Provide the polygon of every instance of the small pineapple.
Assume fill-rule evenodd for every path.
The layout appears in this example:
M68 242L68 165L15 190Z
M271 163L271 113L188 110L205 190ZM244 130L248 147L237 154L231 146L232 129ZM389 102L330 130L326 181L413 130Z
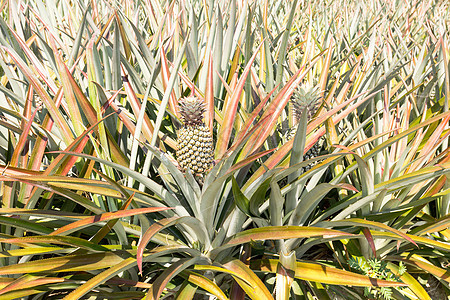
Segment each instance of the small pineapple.
M203 113L206 111L204 101L194 96L190 96L179 101L179 109L182 121L183 121L183 127L179 130L177 139L178 147L176 154L179 165L182 170L185 171L189 169L194 172L195 175L202 175L213 166L213 139L210 130L203 122Z
M307 116L309 122L317 111L319 106L318 99L317 91L313 88L307 91L301 88L294 93L294 98L292 102L293 113L294 119L294 124L298 123L302 115L303 110L306 108Z
M286 132L286 139L289 140L294 138L299 122L303 112L306 107L307 118L309 122L317 111L319 106L317 93L315 89L311 89L307 91L301 88L295 92L291 105L294 126ZM308 160L313 158L319 155L320 150L321 146L319 142L316 142L307 152L304 156L304 160ZM303 168L304 172L312 168L313 164L311 164Z

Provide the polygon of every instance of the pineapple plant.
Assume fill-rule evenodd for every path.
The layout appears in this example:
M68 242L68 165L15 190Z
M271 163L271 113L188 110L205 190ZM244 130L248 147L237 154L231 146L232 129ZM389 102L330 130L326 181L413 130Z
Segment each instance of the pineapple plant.
M393 299L445 299L450 293L445 277L450 247L446 219L449 213L448 181L448 116L447 94L448 38L448 25L448 1L425 1L390 3L379 1L332 3L322 6L313 1L305 10L297 0L268 2L262 10L254 10L252 0L246 8L235 1L194 1L117 2L126 4L121 12L101 1L54 1L52 6L29 0L25 6L6 0L2 6L0 78L0 168L2 185L0 291L0 299L194 299L203 297L240 300L245 299L333 298L336 294L364 300L364 286L376 291L392 286ZM293 137L316 114L320 101L315 90L306 88L291 94L301 82L314 82L314 86L329 90L328 110L320 114L322 119L333 120L310 135L325 135L349 151L334 146L309 172L299 174L319 150L320 143L303 155L303 143L279 143ZM393 274L399 273L401 262L406 264L406 283L371 277L349 268L348 256L382 260ZM286 135L273 132L279 126L292 128ZM186 95L189 89L197 96L177 100L174 95ZM174 121L178 105L183 123ZM289 119L283 113L289 101L291 105ZM374 248L361 240L374 239ZM409 41L408 47L391 41ZM299 45L287 47L290 39ZM34 106L44 109L35 114Z
M319 98L317 94L317 90L313 88L307 90L300 88L294 93L290 108L292 112L293 122L293 126L287 131L285 136L287 141L291 140L295 136L298 126L298 124L302 115L303 111L306 111L308 123L316 113L319 107ZM317 141L304 155L304 160L308 160L318 156L320 151L321 145L320 141ZM303 172L308 171L314 164L313 162L307 166L303 168Z
M181 170L185 172L189 169L196 175L202 176L213 164L213 138L209 128L203 123L203 114L205 111L205 104L203 100L194 96L190 96L180 100L178 104L183 126L179 131L177 140L178 148L176 154L178 163Z

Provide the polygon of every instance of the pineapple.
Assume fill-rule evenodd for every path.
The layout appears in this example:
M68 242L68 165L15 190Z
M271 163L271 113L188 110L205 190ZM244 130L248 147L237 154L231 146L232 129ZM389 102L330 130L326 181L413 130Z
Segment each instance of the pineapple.
M301 88L296 92L294 94L294 98L291 103L292 114L293 116L294 126L287 131L286 135L286 139L289 140L293 138L297 130L298 123L306 106L306 110L308 121L310 121L317 111L318 107L318 98L317 93L315 89L311 89L306 91ZM307 152L304 156L304 160L308 160L313 158L319 155L320 150L321 146L319 142L316 142ZM303 168L303 172L308 171L314 165L313 163Z
M179 101L179 109L183 126L178 133L178 140L177 138L178 148L176 154L179 165L183 172L189 169L194 172L195 175L202 175L213 166L213 139L210 130L203 122L203 113L206 111L204 101L194 96L190 96Z

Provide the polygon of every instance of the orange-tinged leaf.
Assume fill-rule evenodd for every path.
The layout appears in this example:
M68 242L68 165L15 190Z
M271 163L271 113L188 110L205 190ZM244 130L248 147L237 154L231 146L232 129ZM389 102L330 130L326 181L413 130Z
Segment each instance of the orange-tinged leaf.
M95 180L91 179L70 177L58 176L59 175L53 176L38 175L16 176L12 175L4 176L0 176L1 181L21 181L27 183L35 183L37 187L40 185L44 185L50 189L53 188L62 188L68 190L73 190L82 191L90 193L94 193L107 196L118 198L122 198L123 195L116 189L110 187L103 181ZM1 166L0 169L1 172Z
M187 268L199 261L205 259L201 257L194 257L192 258L184 258L177 261L173 263L160 275L156 279L153 283L152 287L148 291L146 299L150 299L155 300L160 299L160 296L165 288L172 278Z
M449 228L450 228L450 216L447 216L431 224L425 228L416 233L418 235L425 235L425 234L438 232L446 230Z
M238 170L246 165L251 163L259 158L260 158L274 151L276 149L268 149L270 150L263 151L250 156L240 161L232 166L227 172L227 174L231 173L237 170Z
M206 277L194 272L187 270L186 271L182 272L187 274L188 281L198 286L207 291L218 298L219 299L223 300L227 300L228 299L226 295L224 293L214 282L207 278Z
M36 276L28 274L26 274L21 277L13 281L6 286L0 290L0 295L16 290L30 288L42 285L49 284L61 283L67 281L67 280L63 278L49 277Z
M331 267L316 263L302 262L296 262L295 277L302 280L318 282L327 284L355 286L368 286L391 287L407 286L407 284L400 282L395 282L377 279L363 275ZM250 265L252 269L273 273L277 271L278 260L253 260Z
M30 296L36 294L42 293L42 289L36 288L38 289L21 289L12 291L4 294L1 299L7 299L5 300L16 299L25 299L25 297Z
M19 162L20 155L28 140L28 135L30 131L34 118L37 112L37 107L31 117L26 124L24 129L19 138L19 140L12 155L10 163L13 167L17 167ZM3 194L3 200L2 202L4 206L9 207L14 207L14 200L12 188L12 184L5 184Z
M164 89L167 89L169 82L171 74L170 74L168 61L166 55L164 51L164 47L160 47L161 66L161 70L163 85ZM180 116L178 109L177 101L176 97L175 92L176 91L172 90L169 97L169 111L173 113L178 119Z
M211 271L220 272L224 273L229 274L235 277L239 277L239 273L237 273L232 270L217 266L211 265L195 265L194 268L195 270L199 270L203 271L207 270ZM239 279L243 280L246 284L251 285L245 278L241 278Z
M334 40L335 39L331 38L327 51L327 55L325 59L324 60L324 65L321 74L319 82L319 88L320 98L323 98L326 89L327 79L328 81L328 76L330 73L330 66L332 58L332 56L334 45Z
M317 227L295 226L266 226L268 227L256 228L247 230L239 233L233 236L226 244L229 245L236 245L252 241L261 240L273 240L295 238L300 238L318 236L336 237L339 236L351 236L352 234L336 230Z
M353 236L353 235L345 232L336 230L317 227L295 226L266 226L268 227L256 228L247 230L240 232L233 236L226 243L210 252L215 254L227 248L238 245L253 241L264 240L275 240L297 238L305 238L321 236L331 237L344 236Z
M352 219L348 219L337 221L331 221L330 224L340 224L357 226L372 227L370 228L382 229L393 233L409 241L418 247L417 245L412 238L411 238L406 234L398 230L388 226L382 223L363 219L351 218Z
M117 183L110 178L103 174L99 172L97 172L98 174L113 186L117 188L124 197L128 196L128 198L122 205L119 210L122 211L126 210L129 206L134 198L135 194L135 192L131 195ZM111 219L89 240L93 242L94 243L99 243L103 238L107 236L107 235L116 224L118 221L118 219Z
M99 215L91 216L86 218L67 225L60 228L49 234L54 235L69 234L73 232L81 229L98 222L102 222L120 218L133 216L139 214L143 214L161 211L171 209L173 208L166 207L168 208L162 207L151 207L147 208L142 208L127 210L122 210L114 212L110 212Z
M31 154L30 159L28 166L29 170L39 170L41 166L43 156L46 150L46 146L49 140L45 137L38 136ZM53 126L54 122L52 118L47 114L44 119L42 123L42 127L46 130L50 132ZM31 194L33 187L28 185L20 192L23 193L23 199L27 199L31 198ZM55 97L56 101L55 100L55 105L58 109L62 99L63 94L62 88L60 88L57 93Z
M417 243L426 245L428 246L437 248L442 249L446 251L450 251L450 244L442 242L428 238L425 237L408 234L407 237ZM390 238L401 241L404 241L404 238L396 234L389 232L383 232L379 231L371 230L372 236L379 238Z
M33 121L37 112L37 108L36 108L26 124L21 134L20 135L19 140L16 146L15 147L13 154L10 161L11 166L16 167L18 167L19 158L23 150L26 145Z
M8 238L4 239L0 239L0 243L20 244L29 243L43 243L60 244L67 245L84 248L89 250L100 251L109 251L109 249L99 245L97 245L89 241L85 240L81 238L64 236L30 236L32 237Z
M156 223L152 224L143 235L142 235L138 245L137 252L137 262L140 273L142 274L142 262L144 250L147 245L155 234L163 229L168 226L172 225L175 221L179 219L181 217L171 217L173 218L169 218L161 220L160 220Z
M227 107L224 107L224 116L222 125L219 130L218 137L219 137L216 144L216 153L215 157L220 158L224 155L228 147L228 145L231 135L235 118L237 113L238 104L248 75L252 65L262 45L262 42L257 48L254 53L252 57L251 57L240 78L235 89L234 88L233 93L230 97Z
M115 276L119 273L124 271L132 267L132 265L136 263L136 259L133 257L129 257L118 263L112 266L106 270L100 273L93 277L66 296L62 299L69 300L76 300L81 299L81 297L99 285L105 282Z
M291 78L271 102L261 117L264 121L264 125L259 127L256 133L249 139L239 157L244 157L249 154L260 148L260 147L264 142L272 131L281 113L284 109L295 89L306 74L306 71L300 76L301 69L296 73Z
M406 272L401 275L399 273L399 267L392 263L388 263L387 265L388 269L390 269L394 275L398 276L402 282L406 283L411 291L421 300L432 300L431 298L423 287L413 276Z
M214 93L213 89L214 85L213 68L213 62L212 55L210 52L208 66L207 80L205 94L205 105L206 109L205 118L205 124L207 124L209 129L210 129L211 134L213 134L213 124L215 112L214 99Z
M362 230L364 235L370 246L374 257L377 257L376 252L376 248L373 237L372 236L369 229L367 228L363 228Z
M240 260L235 259L223 265L226 268L240 275L238 276L233 276L233 277L239 285L251 299L256 300L273 299L272 295L264 284L256 274L246 265ZM245 281L241 280L245 278ZM248 281L250 285L246 283Z
M15 278L0 277L0 289L4 288L5 287L15 280Z
M57 247L26 247L28 248L14 249L0 252L0 257L12 257L14 256L19 257L29 255L36 255L50 253L55 253L67 251L71 250L67 248Z
M450 271L436 266L424 258L414 254L415 255L409 256L411 257L406 258L395 256L388 256L387 259L392 260L401 261L407 264L412 265L424 270L445 281L450 283Z
M12 51L5 47L1 47L9 54L16 64L20 69L33 87L36 92L44 103L50 114L53 120L57 125L59 130L61 131L61 135L64 140L66 144L70 144L74 138L70 128L65 120L48 94L45 90L41 85L40 81L36 78L30 69L21 58Z
M46 84L54 94L58 90L54 82L50 78L48 71L42 64L41 59L38 58L32 50L30 46L26 44L24 40L18 35L16 30L15 30L10 26L8 26L10 34L14 35L15 40L21 47L24 53L30 61L30 62L34 67L35 71L39 74L39 76Z
M426 141L425 145L424 146L417 155L418 158L409 166L408 165L408 170L417 170L419 166L423 166L424 162L424 161L430 154L430 152L435 151L437 145L438 147L439 143L437 143L440 138L450 119L450 115L444 118L431 135Z
M75 93L76 88L73 87L72 83L76 84L74 80L69 80L72 76L64 62L59 51L58 52L57 47L53 38L50 34L49 36L49 43L52 48L56 62L57 67L61 80L61 85L63 89L65 99L66 99L68 106L67 105L69 115L75 131L76 135L82 134L84 128L82 119Z
M126 257L130 255L127 252L115 251L113 252L105 252L81 255L69 255L61 257L57 257L32 261L28 261L28 262L0 267L0 275L26 274L30 273L49 272L62 272L85 271L96 270L106 268L121 262Z
M246 190L255 180L261 177L264 172L268 169L272 169L276 167L281 160L285 158L287 154L291 151L293 145L294 140L294 138L284 144L273 153L263 164L250 178L244 185L242 189L242 190Z
M121 20L117 13L117 11L114 11L114 14L116 18L116 24L120 34L123 47L125 51L125 53L127 60L129 60L131 55L131 50L130 46L128 42L126 31L125 31ZM94 5L92 6L96 7L94 9L98 6Z
M244 140L247 134L250 127L251 126L258 115L272 95L278 88L278 86L277 86L264 98L252 112L249 116L245 121L240 130L237 134L234 142L231 148L229 149L234 149L238 145ZM256 129L263 124L265 119L261 118L258 123L252 128Z
M128 77L125 77L126 79L123 84L127 95L127 99L131 106L133 112L136 118L137 119L140 113L140 110L146 108L142 108L141 104L133 88L128 79ZM142 125L142 132L147 141L151 141L153 136L154 128L147 114L144 114L144 121ZM124 68L122 72L125 72Z

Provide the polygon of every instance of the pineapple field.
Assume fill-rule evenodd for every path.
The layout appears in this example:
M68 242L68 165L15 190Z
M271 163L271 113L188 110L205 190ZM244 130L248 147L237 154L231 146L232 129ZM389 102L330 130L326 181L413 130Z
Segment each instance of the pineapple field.
M223 299L282 300L401 299L435 300L450 299L450 2L443 0L382 1L254 0L187 1L77 0L2 0L0 24L0 299Z

